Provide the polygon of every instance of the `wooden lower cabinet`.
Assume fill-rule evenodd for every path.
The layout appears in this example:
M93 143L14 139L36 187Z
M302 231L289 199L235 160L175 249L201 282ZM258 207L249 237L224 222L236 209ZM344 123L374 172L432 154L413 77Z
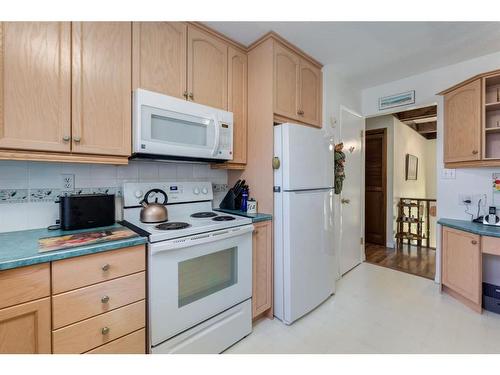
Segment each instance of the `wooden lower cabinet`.
M482 308L482 260L480 242L480 236L475 234L470 233L446 227L442 228L442 290L448 293L476 311L481 312Z
M51 326L50 317L51 313L50 298L45 298L2 309L0 311L0 354L51 354Z
M100 353L119 354L146 353L146 297L145 245L131 247L41 264L13 269L0 271L0 354Z
M259 222L254 224L255 228L253 235L253 281L252 304L252 318L255 319L265 315L271 318L273 317L273 258L272 221Z

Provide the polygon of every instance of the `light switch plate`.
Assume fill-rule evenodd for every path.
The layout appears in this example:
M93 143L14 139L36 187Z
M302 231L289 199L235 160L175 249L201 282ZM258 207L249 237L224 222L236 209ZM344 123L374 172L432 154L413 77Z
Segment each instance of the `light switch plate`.
M444 168L442 171L442 179L455 179L456 177L456 169L450 169Z

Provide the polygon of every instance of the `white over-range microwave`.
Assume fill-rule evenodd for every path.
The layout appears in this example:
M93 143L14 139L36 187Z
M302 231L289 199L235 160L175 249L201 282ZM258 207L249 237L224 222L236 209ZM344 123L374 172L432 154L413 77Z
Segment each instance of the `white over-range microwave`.
M140 158L176 160L210 162L221 162L233 159L233 113L143 89L136 89L133 96L133 158Z

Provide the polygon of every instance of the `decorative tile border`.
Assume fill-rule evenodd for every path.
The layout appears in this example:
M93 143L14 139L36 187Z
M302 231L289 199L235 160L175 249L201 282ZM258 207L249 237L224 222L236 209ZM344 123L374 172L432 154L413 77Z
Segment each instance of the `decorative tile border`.
M25 203L29 202L33 203L52 202L56 202L60 197L62 195L66 196L72 194L78 195L83 194L114 194L118 197L122 197L122 189L117 187L96 187L92 188L77 188L73 191L61 191L60 189L50 188L15 189L0 189L0 204L6 204Z
M29 201L28 196L28 189L0 189L0 204L11 203L25 203Z

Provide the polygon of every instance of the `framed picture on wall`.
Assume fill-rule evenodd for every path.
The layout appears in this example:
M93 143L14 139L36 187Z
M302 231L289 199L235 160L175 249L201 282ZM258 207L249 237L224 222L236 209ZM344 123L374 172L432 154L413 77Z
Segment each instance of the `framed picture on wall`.
M406 167L405 176L406 176L406 180L417 180L418 168L418 158L415 156L410 154L406 154L406 164L405 162Z

